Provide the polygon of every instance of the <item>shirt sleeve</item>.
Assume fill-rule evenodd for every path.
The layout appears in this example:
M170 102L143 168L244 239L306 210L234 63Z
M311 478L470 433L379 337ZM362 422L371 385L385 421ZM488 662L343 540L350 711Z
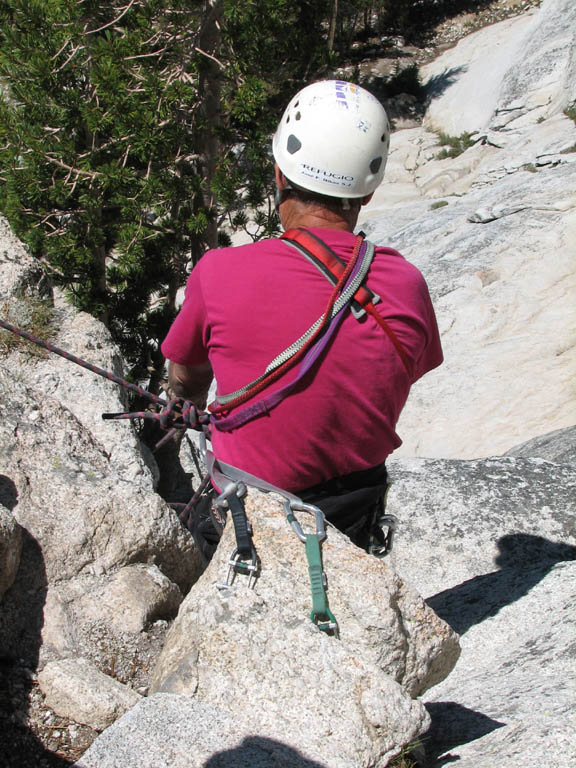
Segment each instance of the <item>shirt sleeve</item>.
M396 252L391 252L394 258L388 261L388 270L384 275L382 295L382 304L376 304L377 309L382 306L381 312L394 332L399 342L412 363L412 371L409 378L411 385L428 372L442 363L443 357L437 321L426 281L420 271Z
M435 312L429 295L428 288L423 280L425 292L424 309L426 336L426 342L422 353L416 363L413 381L416 381L428 372L441 365L444 358Z
M192 271L188 279L185 292L185 300L164 341L161 346L162 353L168 360L182 365L193 366L208 362L209 325L201 285L199 264Z

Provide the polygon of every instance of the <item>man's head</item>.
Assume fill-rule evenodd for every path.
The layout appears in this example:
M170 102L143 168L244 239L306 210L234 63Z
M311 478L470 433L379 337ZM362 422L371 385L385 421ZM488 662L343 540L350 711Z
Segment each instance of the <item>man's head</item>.
M360 205L368 201L382 180L387 159L390 131L388 120L384 108L373 95L356 85L342 81L320 81L304 88L291 100L282 117L273 140L273 152L277 167L277 206L289 197L295 197L302 203L342 213L346 218L357 217Z

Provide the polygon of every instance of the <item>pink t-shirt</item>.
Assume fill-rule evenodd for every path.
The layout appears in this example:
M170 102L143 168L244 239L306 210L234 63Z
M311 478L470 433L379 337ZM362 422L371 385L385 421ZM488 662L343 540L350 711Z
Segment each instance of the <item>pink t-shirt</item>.
M359 322L349 312L317 363L282 402L270 412L228 433L213 429L212 444L216 457L292 492L344 474L366 469L381 463L401 442L394 429L413 382L443 361L436 320L425 281L418 270L393 249L377 248L366 283L382 300L375 307L391 327L413 363L412 380L395 348L375 319L369 316ZM279 353L291 345L323 313L333 288L326 278L293 247L276 238L248 245L208 251L189 276L184 303L161 348L167 359L190 367L211 361L220 394L229 394L255 379ZM356 236L336 229L310 229L347 262L352 254ZM297 365L247 405L294 379Z

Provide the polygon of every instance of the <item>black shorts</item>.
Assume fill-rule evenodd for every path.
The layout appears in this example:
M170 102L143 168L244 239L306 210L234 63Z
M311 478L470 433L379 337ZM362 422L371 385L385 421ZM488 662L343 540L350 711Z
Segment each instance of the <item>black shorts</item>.
M327 520L344 533L358 546L368 552L375 523L383 512L387 485L387 471L384 463L372 468L338 477L295 493L302 501L318 506L324 513Z

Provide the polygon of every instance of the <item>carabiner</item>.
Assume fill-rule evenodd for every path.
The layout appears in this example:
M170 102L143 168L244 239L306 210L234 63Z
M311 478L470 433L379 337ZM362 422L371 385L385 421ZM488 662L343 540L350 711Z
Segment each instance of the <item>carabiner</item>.
M310 617L311 621L322 631L328 633L332 632L337 640L339 636L339 631L338 624L333 614L328 607L323 611L318 611L312 610Z
M239 498L243 498L247 493L246 485L240 481L233 481L229 483L215 500L215 505L224 509L227 506L228 500L231 496L235 495Z
M370 538L368 553L380 559L385 557L391 552L398 521L397 517L393 515L381 515L376 521L373 527L373 533Z
M306 544L306 535L303 530L301 525L294 514L295 511L304 511L314 514L316 523L316 534L320 543L326 538L325 518L323 513L317 506L300 501L285 499L284 504L286 517L292 528L302 543Z

